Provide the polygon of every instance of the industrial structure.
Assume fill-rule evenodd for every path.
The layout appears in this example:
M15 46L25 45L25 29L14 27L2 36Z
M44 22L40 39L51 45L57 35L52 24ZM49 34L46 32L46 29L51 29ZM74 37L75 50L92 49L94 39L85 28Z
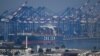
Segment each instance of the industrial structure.
M93 47L97 47L95 48L100 49L100 13L97 13L96 7L99 7L100 3L99 5L100 2L95 3L93 6L89 5L89 3L90 1L88 0L84 5L79 8L73 8L69 7L65 9L62 13L57 14L53 12L47 8L46 7L42 7L34 8L30 6L27 6L27 2L23 3L19 8L14 11L6 10L8 11L3 12L0 16L0 36L1 40L6 41L4 42L8 42L10 41L15 42L15 45L24 45L26 42L26 37L27 39L28 45L32 47L33 46L39 45L43 47L53 47L57 46L59 47L65 44L66 48L71 48L88 49L92 49ZM80 45L81 43L81 47Z

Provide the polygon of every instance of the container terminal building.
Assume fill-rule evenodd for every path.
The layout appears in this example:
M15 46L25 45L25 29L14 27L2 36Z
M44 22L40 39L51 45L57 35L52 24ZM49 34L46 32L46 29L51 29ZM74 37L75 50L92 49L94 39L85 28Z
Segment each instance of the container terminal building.
M40 7L36 8L29 6L27 6L27 2L25 2L17 9L15 11L11 11L7 10L0 15L0 40L6 42L4 41L13 42L16 44L14 45L24 45L25 43L25 38L28 37L28 45L30 46L34 46L39 45L43 47L52 47L56 46L61 47L59 46L65 45L67 49L68 48L72 48L85 49L92 49L93 47L97 47L95 48L100 49L100 14L96 13L97 12L96 7L99 7L100 3L99 5L100 2L95 3L93 6L88 6L89 2L87 2L82 6L78 8L73 8L69 7L65 9L62 13L58 14L55 13L48 9L49 8L44 7Z

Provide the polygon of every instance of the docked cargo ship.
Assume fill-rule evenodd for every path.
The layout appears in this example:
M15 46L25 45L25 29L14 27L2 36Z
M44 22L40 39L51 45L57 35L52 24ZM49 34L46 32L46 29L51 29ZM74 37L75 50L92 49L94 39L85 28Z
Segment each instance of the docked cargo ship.
M93 49L91 48L95 47L99 49L100 49L100 19L100 15L95 14L94 9L96 5L92 8L92 7L85 9L88 11L86 11L81 8L86 7L86 5L82 6L84 7L76 8L70 8L70 7L66 9L65 10L61 15L58 15L54 13L47 8L46 7L42 7L34 8L30 6L27 6L25 2L24 4L14 11L10 11L8 10L1 14L0 19L0 37L5 41L14 41L16 44L21 45L25 44L26 40L26 36L27 37L28 45L31 46L40 45L45 47L49 47L60 46L64 45L68 48L72 48Z

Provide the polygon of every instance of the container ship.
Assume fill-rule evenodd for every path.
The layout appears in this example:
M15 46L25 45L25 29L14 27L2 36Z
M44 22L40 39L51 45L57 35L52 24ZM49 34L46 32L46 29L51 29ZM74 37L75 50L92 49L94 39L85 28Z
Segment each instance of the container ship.
M27 5L27 2L25 2L17 9L15 11L7 10L0 15L0 36L1 40L6 41L11 41L15 43L15 45L24 45L26 42L26 38L27 36L27 41L29 46L34 46L39 45L43 47L52 47L56 46L61 47L63 45L67 47L67 48L71 48L88 49L93 49L91 48L96 47L99 51L100 47L100 15L96 14L95 9L98 5L99 4L98 2L93 6L88 7L89 2L87 2L82 6L78 8L73 8L69 7L64 10L61 14L57 14L53 12L49 9L45 7L41 7L35 8L32 7Z

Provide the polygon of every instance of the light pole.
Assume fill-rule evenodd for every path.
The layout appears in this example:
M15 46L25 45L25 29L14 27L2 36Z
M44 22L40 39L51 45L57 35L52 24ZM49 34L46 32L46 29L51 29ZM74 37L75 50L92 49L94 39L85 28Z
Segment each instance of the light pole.
M26 36L26 43L25 41L26 46L25 46L27 50L28 46L28 36Z
M26 48L25 52L25 56L29 55L28 54L28 37L26 33L25 34L24 29L22 35L25 36L25 48Z
M28 37L26 33L25 33L23 29L23 34L21 35L25 36L25 47L27 50L28 46Z

